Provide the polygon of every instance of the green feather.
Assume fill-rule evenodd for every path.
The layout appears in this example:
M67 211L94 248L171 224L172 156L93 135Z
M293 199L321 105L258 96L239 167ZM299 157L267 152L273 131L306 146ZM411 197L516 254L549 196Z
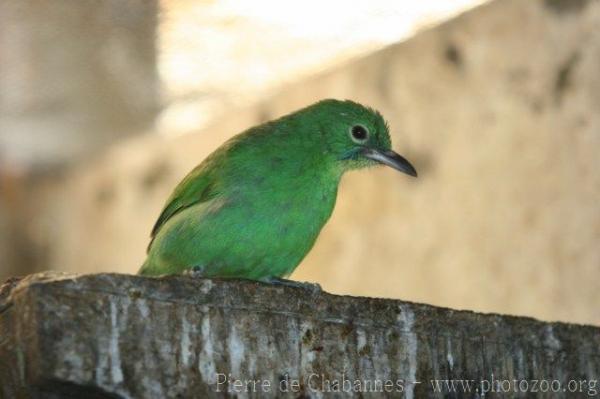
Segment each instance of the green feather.
M194 268L207 277L234 277L263 280L289 275L311 249L321 230L333 211L339 182L344 172L379 163L366 156L368 149L390 155L390 141L387 125L379 113L371 109L349 101L325 100L304 109L246 131L228 141L214 152L181 181L172 194L154 226L147 259L139 273L146 275L177 273ZM364 141L353 138L352 128L358 125L368 130L368 138Z

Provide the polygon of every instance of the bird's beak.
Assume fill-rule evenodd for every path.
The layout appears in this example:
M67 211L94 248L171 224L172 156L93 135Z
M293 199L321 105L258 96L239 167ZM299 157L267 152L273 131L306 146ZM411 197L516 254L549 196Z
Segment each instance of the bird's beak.
M417 177L417 172L410 162L402 156L391 150L382 150L371 148L365 147L361 152L362 155L367 158L377 162L391 167L399 171L407 174L414 177Z

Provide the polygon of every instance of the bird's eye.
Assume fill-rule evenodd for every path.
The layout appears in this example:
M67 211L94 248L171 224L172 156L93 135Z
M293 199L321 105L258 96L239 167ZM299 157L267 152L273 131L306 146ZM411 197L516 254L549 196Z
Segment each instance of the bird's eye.
M353 125L350 130L350 134L353 140L354 141L358 143L363 143L368 139L369 133L368 129L365 126L361 125Z

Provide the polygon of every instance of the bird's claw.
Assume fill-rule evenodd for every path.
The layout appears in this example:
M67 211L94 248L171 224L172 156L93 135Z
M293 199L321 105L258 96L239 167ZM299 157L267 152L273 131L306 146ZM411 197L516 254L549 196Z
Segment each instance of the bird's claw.
M205 278L203 271L203 268L199 266L195 266L190 269L185 270L182 274L193 278Z

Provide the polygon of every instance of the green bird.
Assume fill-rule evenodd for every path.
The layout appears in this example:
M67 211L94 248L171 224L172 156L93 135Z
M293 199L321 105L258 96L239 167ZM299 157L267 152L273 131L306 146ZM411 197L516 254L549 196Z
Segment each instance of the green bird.
M346 171L382 164L416 177L416 170L407 160L392 150L388 126L379 112L354 102L327 99L280 118L249 129L226 142L187 175L174 190L153 228L147 258L139 273L150 276L193 271L203 277L240 278L274 283L291 274L313 246L322 228L332 214L341 177Z

